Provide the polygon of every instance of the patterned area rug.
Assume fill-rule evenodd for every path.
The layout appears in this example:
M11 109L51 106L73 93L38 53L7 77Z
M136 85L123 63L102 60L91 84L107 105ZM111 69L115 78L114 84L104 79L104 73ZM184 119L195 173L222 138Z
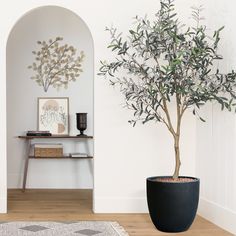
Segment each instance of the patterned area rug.
M3 236L128 236L124 229L116 222L95 221L61 222L52 222L0 222L0 235Z

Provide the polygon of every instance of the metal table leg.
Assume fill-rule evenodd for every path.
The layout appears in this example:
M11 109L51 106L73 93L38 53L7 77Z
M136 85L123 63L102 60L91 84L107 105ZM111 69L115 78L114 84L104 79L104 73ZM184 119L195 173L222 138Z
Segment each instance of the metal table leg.
M23 183L22 192L25 192L26 187L27 175L28 170L29 160L31 145L31 140L28 140L28 153L27 151L26 156L24 170Z

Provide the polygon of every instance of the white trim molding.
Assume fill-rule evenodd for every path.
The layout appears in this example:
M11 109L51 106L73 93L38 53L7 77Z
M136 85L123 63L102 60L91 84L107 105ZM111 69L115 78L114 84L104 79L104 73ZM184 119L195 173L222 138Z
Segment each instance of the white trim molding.
M198 214L208 220L222 228L232 233L232 234L236 235L236 212L231 211L231 210L221 206L211 201L201 198L200 201L198 212Z
M0 198L0 214L5 213L7 213L7 198Z
M94 213L148 213L148 210L146 198L107 198L103 197L105 198L96 198L96 204L94 207Z

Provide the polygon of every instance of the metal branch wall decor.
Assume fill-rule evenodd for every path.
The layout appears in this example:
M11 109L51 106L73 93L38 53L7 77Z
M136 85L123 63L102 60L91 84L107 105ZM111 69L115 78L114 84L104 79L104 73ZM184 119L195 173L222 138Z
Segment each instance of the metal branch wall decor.
M62 44L63 38L61 37L56 37L56 39L50 39L47 41L38 41L37 43L41 48L37 51L31 51L35 56L34 62L28 66L28 69L33 70L34 73L31 79L35 81L38 85L43 87L44 91L47 92L50 86L59 89L63 87L67 90L69 82L74 81L74 83L83 71L82 68L82 63L85 56L83 51L80 51L78 56L76 48L70 45L66 44Z

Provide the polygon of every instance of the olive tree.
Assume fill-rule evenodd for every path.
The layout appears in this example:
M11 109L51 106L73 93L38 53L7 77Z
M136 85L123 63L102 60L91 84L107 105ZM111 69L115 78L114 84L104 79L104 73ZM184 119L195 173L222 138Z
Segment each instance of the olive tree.
M114 54L114 59L111 61L102 61L99 74L109 79L112 86L119 86L120 90L124 96L126 107L134 111L134 118L128 122L134 125L140 120L143 124L150 121L162 122L167 128L172 136L174 141L175 159L175 169L173 175L174 180L178 178L181 164L179 142L180 142L181 124L185 112L189 109L200 119L205 121L199 114L199 109L208 102L215 101L220 104L221 108L230 111L235 108L236 91L235 93L236 81L236 75L234 71L227 73L221 73L215 66L216 62L222 59L222 56L217 53L220 40L220 34L224 27L219 28L209 35L207 28L202 22L201 12L202 8L193 8L192 16L196 23L194 27L181 24L177 17L174 6L174 0L160 0L161 7L155 16L155 19L151 21L146 17L136 17L136 22L130 30L127 37L123 37L122 33L118 33L116 28L113 27L105 29L111 34L111 40L108 47ZM175 116L171 115L169 108L175 106Z

